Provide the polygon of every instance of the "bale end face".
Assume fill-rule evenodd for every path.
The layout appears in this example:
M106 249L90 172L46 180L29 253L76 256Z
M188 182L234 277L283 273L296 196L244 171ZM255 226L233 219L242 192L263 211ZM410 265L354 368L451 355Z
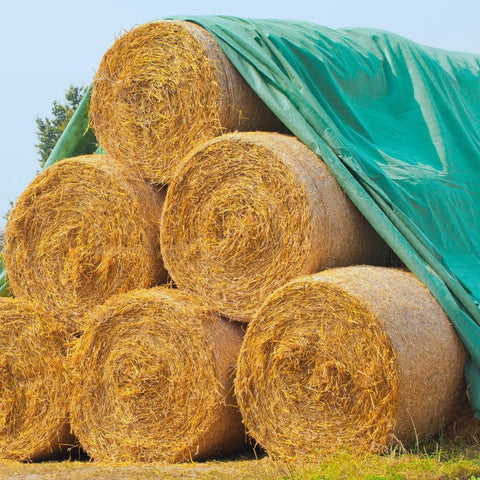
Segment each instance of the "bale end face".
M249 322L266 296L288 281L303 274L313 273L329 267L360 263L381 263L387 259L388 247L350 202L322 161L306 146L297 139L286 135L262 132L248 132L224 135L201 146L186 160L167 192L161 227L161 245L166 267L179 288L196 293L207 299L213 307L227 317L240 321Z
M279 128L281 124L246 83L207 31L198 25L189 22L168 20L148 23L136 27L118 39L104 55L94 79L90 109L93 127L100 144L118 159L130 163L135 162L150 181L157 184L169 183L182 159L196 146L227 131Z
M60 458L76 443L68 424L68 382L65 366L66 347L68 338L64 327L36 306L24 300L13 298L0 298L0 457L22 461L35 461Z
M286 459L327 454L345 448L358 452L378 452L396 443L408 444L416 439L434 435L452 418L464 389L463 372L465 352L448 319L428 291L409 273L388 268L360 266L334 269L292 281L269 296L248 328L239 358L235 389L247 430L273 457Z
M234 366L243 335L240 328L223 320L206 308L200 300L175 290L158 288L130 292L112 298L92 313L91 320L76 346L71 360L73 384L71 403L71 423L81 445L93 459L102 460L151 462L158 461L170 463L229 455L244 448L245 432L238 409L232 399Z
M153 189L132 169L119 165L109 155L91 155L64 160L53 165L37 176L18 199L7 222L5 234L5 265L14 295L37 302L56 315L61 315L71 330L81 329L83 314L115 293L125 292L135 288L148 287L165 282L166 276L160 252L158 232L164 193Z

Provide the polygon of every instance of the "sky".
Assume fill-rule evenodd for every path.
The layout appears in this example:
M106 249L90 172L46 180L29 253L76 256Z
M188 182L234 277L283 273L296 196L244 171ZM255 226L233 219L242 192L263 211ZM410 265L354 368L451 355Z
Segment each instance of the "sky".
M118 37L135 26L155 19L172 15L230 15L249 18L272 18L310 21L329 28L362 27L382 29L401 35L419 43L444 49L468 52L480 55L480 0L404 0L400 1L374 0L289 0L242 0L233 2L213 0L186 0L162 1L144 0L124 1L84 0L77 2L66 0L37 0L9 2L0 0L0 103L2 107L0 115L0 229L5 225L4 216L18 197L39 172L39 156L35 146L38 142L35 118L51 116L53 101L63 102L69 85L86 86L91 83L103 55Z

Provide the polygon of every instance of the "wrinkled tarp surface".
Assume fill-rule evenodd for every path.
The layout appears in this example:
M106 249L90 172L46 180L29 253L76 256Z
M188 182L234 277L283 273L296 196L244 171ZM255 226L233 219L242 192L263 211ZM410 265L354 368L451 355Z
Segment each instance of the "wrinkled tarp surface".
M480 416L480 56L422 46L391 33L368 29L330 29L307 22L214 16L171 17L191 21L206 28L253 89L292 132L322 158L353 202L406 265L432 292L449 316L469 353L466 371L470 397L476 417ZM65 157L96 150L88 128L87 95L52 153L47 165Z

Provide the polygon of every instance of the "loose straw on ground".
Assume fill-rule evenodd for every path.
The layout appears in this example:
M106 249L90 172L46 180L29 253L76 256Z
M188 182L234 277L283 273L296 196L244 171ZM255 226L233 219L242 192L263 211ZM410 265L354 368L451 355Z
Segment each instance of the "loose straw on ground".
M284 459L331 453L340 449L349 449L354 452L380 451L397 443L407 445L435 434L452 419L464 392L464 375L465 351L446 315L429 292L411 273L397 269L367 266L355 266L336 269L295 279L269 296L248 328L239 358L235 387L238 402L248 431L273 457Z
M480 420L475 417L469 400L465 394L465 397L459 405L456 413L452 421L443 432L443 437L452 442L456 442L460 444L468 446L480 444Z
M166 268L178 286L185 290L198 293L209 301L215 309L231 319L248 322L268 294L286 282L302 274L312 273L331 267L362 263L375 264L385 262L388 255L387 246L353 205L319 157L294 137L275 133L249 132L224 135L204 144L189 157L170 186L166 197L161 226L161 246Z
M159 21L137 26L118 39L104 55L94 79L90 110L94 131L101 145L117 159L137 164L148 179L157 184L169 183L178 164L194 146L228 131L285 129L242 78L206 30L193 23L182 21Z
M73 388L71 403L71 415L72 427L82 446L93 459L104 461L177 462L224 456L237 452L245 447L245 432L238 409L233 398L233 379L237 356L244 334L238 324L230 323L210 311L200 299L166 287L152 288L115 296L93 312L84 334L78 341L71 359Z
M75 443L68 424L68 380L65 371L65 360L67 336L64 327L50 319L35 306L24 300L13 298L0 298L0 457L22 461L34 461L59 458Z
M14 296L27 298L45 306L48 310L63 317L71 330L81 329L82 317L92 306L103 303L109 296L136 288L150 287L164 282L166 278L159 247L159 226L164 193L149 186L134 170L118 164L107 155L91 155L61 161L40 173L20 196L9 217L5 232L5 264Z

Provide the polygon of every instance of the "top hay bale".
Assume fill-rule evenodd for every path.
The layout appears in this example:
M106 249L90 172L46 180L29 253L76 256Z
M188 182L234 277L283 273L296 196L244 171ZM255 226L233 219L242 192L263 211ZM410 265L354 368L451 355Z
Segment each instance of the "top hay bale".
M104 55L94 79L90 110L94 132L101 145L118 160L138 163L147 179L157 184L169 183L178 162L196 145L228 131L285 129L238 73L207 31L195 24L183 21L158 21L136 27L118 39Z
M63 325L53 319L37 305L22 299L5 297L0 299L0 458L22 461L37 461L64 457L76 441L70 431L68 409L69 384L66 369L66 352L68 347L69 337Z
M5 232L5 264L14 296L32 300L63 319L70 330L81 329L83 314L93 306L102 303L111 295L128 291L134 288L149 287L166 282L166 274L161 257L158 236L164 192L151 187L130 167L117 163L108 155L89 155L64 160L53 165L38 175L18 199L9 217Z

